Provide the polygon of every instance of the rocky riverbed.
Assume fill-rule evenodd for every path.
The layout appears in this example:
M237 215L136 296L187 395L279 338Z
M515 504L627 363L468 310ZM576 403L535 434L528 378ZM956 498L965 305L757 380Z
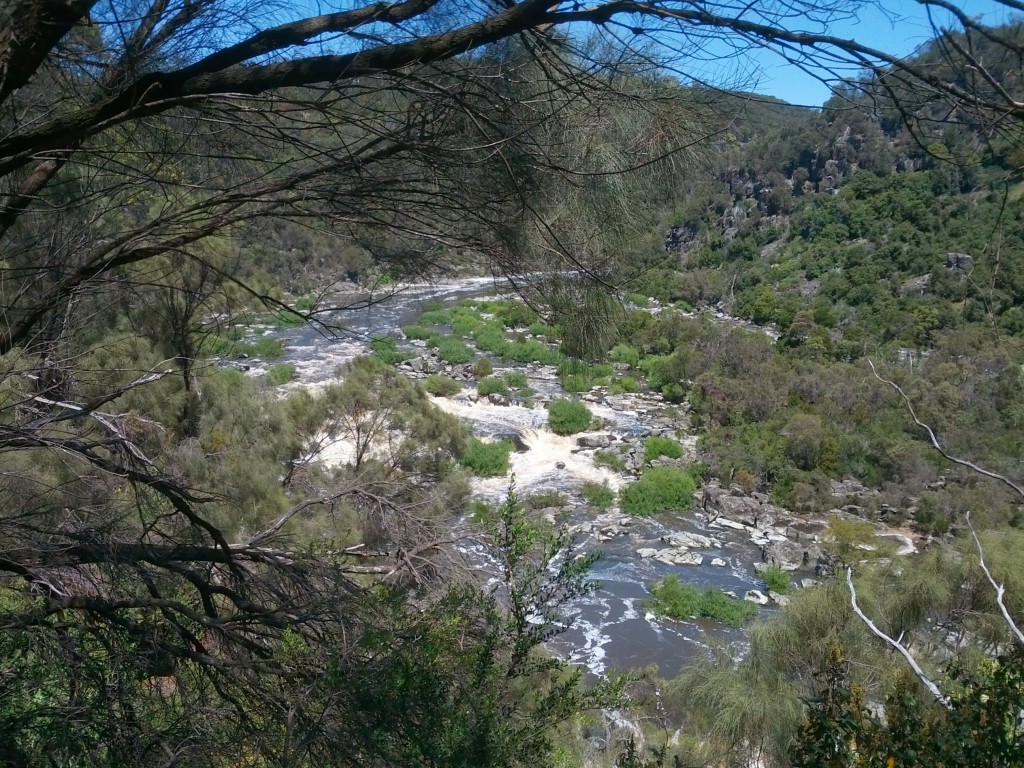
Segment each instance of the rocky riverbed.
M810 520L773 504L766 495L708 480L697 490L691 511L644 520L623 514L616 506L603 510L589 505L580 490L584 482L605 484L614 491L636 480L645 467L644 440L651 435L669 436L684 446L681 458L656 458L652 464L685 465L697 460L697 439L689 424L687 404L669 404L657 393L611 394L602 386L580 396L595 416L595 429L569 437L556 435L547 428L546 402L564 395L555 368L535 363L497 367L496 373L524 373L532 393L528 400L503 395L477 396L471 365L448 365L421 342L404 341L403 345L417 354L398 367L412 379L442 372L464 385L454 396L434 398L435 405L462 418L481 439L512 438L517 446L506 477L474 480L474 496L489 502L501 502L513 480L520 496L558 492L565 503L537 510L538 517L573 532L582 547L603 553L592 575L603 585L597 592L577 602L574 627L552 641L554 649L595 674L656 664L663 675L674 675L693 655L712 645L727 645L736 656L745 652L744 632L705 621L668 621L657 618L646 607L650 584L670 573L701 588L714 587L772 610L786 604L787 596L770 592L758 574L771 564L790 572L796 588L812 588L835 567L821 545L832 515L858 521L856 499L871 492L852 481L835 484L836 511ZM338 364L366 351L366 338L383 332L400 336L400 326L413 322L426 302L438 297L453 302L483 293L487 283L472 280L430 289L421 285L376 307L375 313L360 316L358 332L340 341L316 336L304 328L280 332L289 343L290 362L299 370L299 386L314 387L330 376ZM878 529L878 533L892 537L901 552L914 551L914 542L903 533ZM483 552L467 545L465 553L468 558L484 558Z

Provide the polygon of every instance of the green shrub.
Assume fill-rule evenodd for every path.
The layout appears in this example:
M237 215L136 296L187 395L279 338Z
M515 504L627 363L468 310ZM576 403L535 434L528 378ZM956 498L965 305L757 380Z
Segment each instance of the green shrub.
M295 366L291 364L277 364L270 367L267 374L267 379L270 384L274 386L278 386L291 382L295 377Z
M370 339L369 345L372 355L386 365L393 365L414 356L414 353L398 350L396 341L392 337L386 336L379 336Z
M507 473L510 453L514 450L514 445L509 441L486 443L473 437L467 445L465 452L461 460L461 464L480 477L492 477L501 476Z
M201 355L206 356L238 357L243 355L268 359L274 359L283 356L285 347L284 342L271 336L261 336L251 343L240 341L244 333L242 329L236 327L229 330L228 335L210 335L203 338Z
M550 340L558 339L558 330L553 326L548 325L542 322L535 322L529 326L528 332L534 336L542 336Z
M593 385L593 381L587 374L568 374L560 377L560 383L563 390L569 393L580 393L589 392Z
M450 324L452 317L451 311L443 308L433 308L423 312L418 319L418 323L424 325L446 325Z
M428 376L423 385L427 392L438 397L450 397L458 393L462 390L461 384L457 381L448 376L441 374L433 374Z
M677 459L681 457L683 452L682 446L676 441L667 437L652 435L645 440L644 451L644 462L650 462L659 457L667 457L673 459Z
M485 322L470 311L464 308L457 308L453 314L451 324L453 336L464 337L471 336L485 326Z
M526 327L538 321L539 317L538 313L522 301L505 301L500 303L495 309L495 313L506 328L522 327Z
M479 380L477 384L477 391L480 396L485 397L491 394L499 394L505 397L509 396L509 390L507 384L503 379L496 377L490 377Z
M697 483L688 470L675 467L657 467L648 470L634 483L626 487L620 492L621 504L624 511L634 515L646 517L668 511L683 511L689 508L692 502Z
M494 524L496 516L496 511L494 507L482 501L477 500L473 500L470 505L470 516L473 522L481 526Z
M473 351L464 343L461 340L453 338L445 338L437 346L439 359L454 365L466 363L473 359L474 355Z
M505 335L505 329L499 322L489 321L480 325L472 334L473 341L479 350L499 355L507 348L509 343Z
M549 489L544 491L532 494L525 498L524 502L528 508L533 510L554 507L564 507L568 502L568 498L562 493L554 489Z
M592 416L588 408L583 404L577 401L568 399L558 399L551 402L548 406L548 419L552 431L560 435L568 435L577 433L585 430L589 427L592 420Z
M613 450L596 451L593 457L595 465L604 466L616 472L623 472L626 468L626 464L621 454Z
M505 373L503 378L510 388L521 390L528 388L528 378L525 372L517 371L511 371L506 373Z
M761 578L764 582L769 590L782 594L786 594L790 592L792 588L789 573L778 566L772 565L760 573Z
M586 482L581 485L581 493L588 504L603 509L608 509L613 505L615 498L615 494L607 483Z
M611 383L609 390L609 394L633 393L638 391L638 383L634 378L627 376L622 376Z
M641 355L639 350L632 346L624 344L619 344L612 348L609 354L609 358L612 363L626 364L635 369L639 366L640 359Z
M283 341L272 337L268 335L259 337L251 345L243 345L252 356L272 359L281 357L284 353L285 346Z
M747 601L731 598L720 590L712 588L701 591L691 584L681 584L675 574L669 574L662 580L652 585L649 606L654 613L676 620L683 620L693 618L706 618L734 626L738 626L755 616L758 611L757 606Z
M548 365L556 365L563 359L560 352L535 339L510 342L505 345L500 353L503 358L516 362L527 363L535 361Z
M483 356L482 358L478 359L474 365L473 372L474 377L478 379L482 379L492 374L494 369L491 360Z
M426 340L432 337L437 332L420 325L411 325L402 327L403 334L404 333L408 339L422 340Z

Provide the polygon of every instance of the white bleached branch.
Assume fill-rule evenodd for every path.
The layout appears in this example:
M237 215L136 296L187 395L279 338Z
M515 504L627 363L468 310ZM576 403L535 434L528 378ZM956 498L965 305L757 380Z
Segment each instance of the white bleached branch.
M892 387L902 398L908 411L916 424L927 432L931 445L945 458L951 462L968 468L984 476L1000 481L1011 489L1024 501L1024 488L1003 475L984 468L970 461L949 454L939 442L932 428L927 424L921 421L916 414L910 399L899 385L892 381L881 377L875 368L873 363L869 358L868 363L875 377L879 381Z
M940 704L949 710L951 706L948 697L943 694L934 681L928 677L907 648L880 630L874 623L858 606L856 593L852 578L852 568L847 567L847 584L850 591L851 605L855 613L866 625L873 634L902 655L918 678Z
M1005 592L1005 585L997 583L986 565L982 546L975 530L970 521L970 512L967 512L966 517L967 524L970 529L978 551L980 567L995 591L997 604L1005 621L1020 644L1024 646L1024 634L1012 619L1002 599Z

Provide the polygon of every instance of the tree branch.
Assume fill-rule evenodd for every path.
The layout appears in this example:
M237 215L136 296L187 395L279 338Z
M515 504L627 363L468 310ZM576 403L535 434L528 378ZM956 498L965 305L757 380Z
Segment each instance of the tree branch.
M1024 500L1024 488L1003 475L984 468L970 461L949 454L940 444L934 431L930 426L919 419L909 398L901 387L894 382L884 378L879 375L872 361L868 358L868 363L876 379L894 389L903 400L908 411L916 424L926 432L934 449L950 462L970 469L982 475L999 481L1008 487Z
M917 677L939 703L947 709L951 709L951 702L941 691L938 687L924 672L913 656L903 645L880 630L871 619L867 617L858 605L856 593L852 578L852 568L847 566L847 576L846 580L850 591L852 609L855 613L865 624L873 634L902 655Z
M1002 599L1005 592L1005 586L997 583L985 563L983 549L978 536L970 520L969 510L966 514L966 521L974 539L978 552L980 566L996 594L996 601L1004 619L1018 642L1024 647L1024 635L1012 619Z

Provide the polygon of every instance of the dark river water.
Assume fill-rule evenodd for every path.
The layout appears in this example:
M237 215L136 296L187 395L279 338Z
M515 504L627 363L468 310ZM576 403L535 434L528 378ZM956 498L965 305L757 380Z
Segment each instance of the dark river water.
M613 669L628 670L655 664L663 676L675 676L683 665L712 646L728 645L733 653L740 656L746 648L743 633L714 623L658 621L647 610L648 585L671 572L701 588L714 587L739 593L761 586L751 565L759 552L743 537L730 541L731 530L707 530L702 519L694 515L635 521L628 533L602 541L599 531L588 531L595 512L576 511L568 523L583 528L577 540L586 550L598 549L602 554L592 574L602 587L573 605L574 626L550 642L554 651L598 675ZM307 327L265 330L287 342L285 361L296 366L298 382L289 386L311 386L329 379L339 365L367 351L366 342L371 335L396 334L401 326L413 323L428 302L440 301L449 306L463 300L497 292L502 287L488 278L445 283L412 285L367 308L342 312L331 321L347 328L344 334L325 335ZM571 438L559 438L544 428L546 417L542 406L490 406L457 399L438 403L466 420L479 436L519 434L530 450L512 455L513 467L520 496L554 488L578 500L581 480L606 481L615 489L629 479L593 465L592 451L580 451ZM681 531L701 532L722 540L722 549L702 550L704 566L671 566L636 555L638 547L664 547L659 537ZM618 401L592 405L591 409L609 425L605 431L616 436L644 434L647 408L636 407L637 399L624 398ZM496 366L496 372L513 369L527 371L532 389L544 396L561 394L553 369L536 366ZM508 478L477 481L474 494L488 501L501 500L508 486ZM482 563L486 555L467 546L465 555ZM725 567L708 565L716 557L726 562ZM260 361L252 361L254 374L261 369Z

